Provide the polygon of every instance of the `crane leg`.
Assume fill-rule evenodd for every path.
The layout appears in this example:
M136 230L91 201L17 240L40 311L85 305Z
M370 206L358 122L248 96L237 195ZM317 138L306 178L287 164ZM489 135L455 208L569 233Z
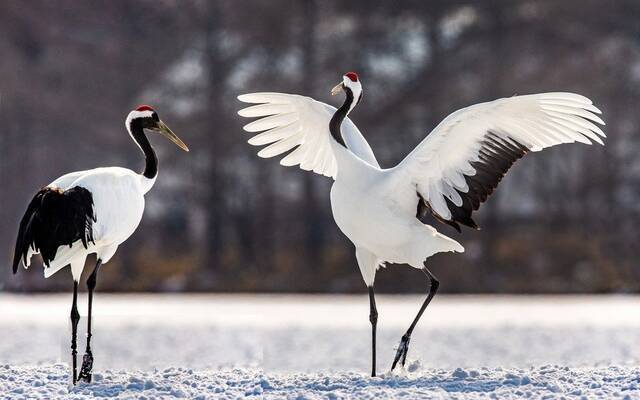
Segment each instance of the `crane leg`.
M88 296L88 313L87 334L86 349L82 365L78 379L90 383L92 378L93 357L91 348L92 328L92 306L93 294L97 281L97 274L102 262L99 258L92 273L87 280Z
M376 331L378 316L377 308L376 307L374 290L373 286L369 286L370 312L369 319L371 323L372 327L372 369L371 376L374 377L376 376Z
M435 295L439 287L439 282L437 279L425 266L422 270L428 278L430 285L429 292L418 313L410 326L406 332L402 337L395 356L392 366L392 371L400 360L402 366L404 367L408 351L411 335L414 329L425 310Z
M73 299L72 306L70 314L72 333L71 347L72 363L72 380L74 386L77 381L77 329L78 323L80 319L80 315L77 308L77 304L78 282L74 280Z

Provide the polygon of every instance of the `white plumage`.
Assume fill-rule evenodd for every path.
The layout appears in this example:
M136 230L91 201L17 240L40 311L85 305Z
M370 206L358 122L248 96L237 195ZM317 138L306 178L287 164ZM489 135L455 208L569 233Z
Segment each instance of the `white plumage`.
M268 158L280 155L296 147L296 149L281 159L280 164L284 166L300 165L302 169L335 178L338 166L330 144L331 137L328 133L330 119L337 108L304 96L278 93L255 93L238 96L239 100L248 103L263 103L240 110L238 114L244 117L262 117L244 126L244 130L251 133L262 132L249 139L249 144L256 146L268 145L257 153L259 157ZM353 122L347 118L344 122L342 128L344 138L352 152L367 163L380 167L369 145Z
M145 157L145 169L140 175L126 168L112 167L73 172L62 176L38 191L29 204L21 221L16 243L12 272L16 273L20 262L27 268L33 255L41 254L44 264L44 274L47 278L69 265L74 282L71 314L72 330L72 384L76 383L78 379L90 382L92 377L93 356L90 344L91 332L92 299L99 268L113 257L120 244L130 237L141 221L145 204L144 196L151 188L157 179L158 163L156 155L144 131L161 133L187 152L187 147L159 118L156 112L149 106L143 105L128 113L125 124L128 132ZM86 350L79 375L77 369L77 327L80 317L77 308L78 284L88 255L95 253L98 261L87 281L88 294L88 321Z
M604 132L592 122L605 123L595 114L601 112L585 97L571 93L550 93L510 97L474 105L457 111L447 117L395 168L381 169L369 145L353 122L346 117L341 132L349 149L340 146L332 139L329 130L329 122L336 109L309 97L279 93L256 93L238 96L242 102L260 104L240 110L238 114L244 117L263 117L243 127L248 132L262 132L248 140L254 146L268 145L257 154L264 158L277 156L295 148L279 162L285 166L299 165L303 169L335 178L331 192L331 202L335 220L340 228L362 253L371 252L375 257L363 257L369 265L360 265L366 285L372 285L375 274L372 269L383 262L404 263L420 268L427 257L439 251L463 251L462 246L438 233L432 227L423 225L415 217L418 191L440 217L449 221L451 214L445 203L445 196L458 206L462 204L459 192L469 191L464 177L476 175L472 163L480 160L479 151L486 133L494 132L504 141L516 140L534 152L557 144L578 142L589 144L594 141L603 145Z
M459 229L459 224L477 227L470 216L490 194L513 163L529 151L537 151L561 143L603 143L604 133L595 123L605 124L597 115L601 112L585 97L571 93L549 93L510 97L474 105L457 111L447 117L397 166L387 169L380 167L370 147L353 122L346 117L361 98L363 88L355 73L347 73L332 94L343 88L348 98L339 110L308 97L279 93L255 93L238 96L241 102L258 104L238 111L240 116L258 118L244 127L246 131L259 134L248 140L254 146L268 145L257 154L262 157L280 156L291 150L279 163L286 166L296 166L335 178L330 197L333 215L338 227L355 244L357 261L365 283L370 287L374 331L374 376L375 372L375 321L377 314L373 297L373 287L376 271L384 263L405 263L425 271L432 281L437 281L424 266L424 260L438 252L461 252L465 249L456 241L437 232L434 227L423 224L418 218L422 212L430 212L439 220ZM402 357L403 365L411 332L422 312L435 292L431 293L398 350L394 364Z
M44 274L47 278L66 266L70 265L74 281L79 281L87 256L94 253L102 264L106 264L115 253L119 245L128 239L138 226L142 218L145 204L144 196L151 188L155 181L155 177L150 179L129 169L117 167L108 167L76 172L61 176L46 187L64 190L79 186L89 190L92 194L94 205L95 222L93 224L93 235L94 241L89 243L86 249L79 239L72 246L62 245L58 247L56 257L49 266L44 268ZM31 255L40 253L34 250Z
M455 112L440 123L394 170L408 178L404 183L417 186L423 197L430 202L434 210L443 218L450 219L451 215L445 204L444 197L448 197L455 205L461 205L461 200L456 190L467 193L468 189L463 175L472 176L477 172L471 164L479 160L479 150L487 132L492 132L504 141L517 141L531 151L538 151L557 144L578 142L589 144L593 141L603 145L602 138L606 137L601 129L590 121L605 124L597 115L601 112L585 97L571 93L546 93L506 98L474 105Z

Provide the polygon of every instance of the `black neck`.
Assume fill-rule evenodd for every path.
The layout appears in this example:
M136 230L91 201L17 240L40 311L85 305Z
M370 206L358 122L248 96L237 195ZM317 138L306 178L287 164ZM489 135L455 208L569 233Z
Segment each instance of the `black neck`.
M349 110L354 100L354 96L352 90L348 88L344 88L346 95L345 101L341 107L335 112L330 122L330 131L333 138L341 145L346 148L346 146L341 133L341 125Z
M145 156L145 168L142 174L144 177L151 179L155 178L158 172L158 159L150 143L143 130L141 121L135 119L131 121L130 130L133 138L142 150Z

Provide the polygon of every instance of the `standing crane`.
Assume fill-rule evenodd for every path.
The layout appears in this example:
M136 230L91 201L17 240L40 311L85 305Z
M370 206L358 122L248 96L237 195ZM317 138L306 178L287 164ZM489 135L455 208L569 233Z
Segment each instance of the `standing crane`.
M251 146L269 145L258 152L258 156L267 158L281 155L291 150L279 163L284 166L293 166L334 178L330 196L333 216L338 227L354 244L357 263L369 292L372 333L372 376L376 375L376 326L378 318L374 292L376 270L387 263L403 263L423 271L429 282L429 291L415 318L401 339L392 364L392 371L399 361L404 367L413 330L438 290L439 282L426 266L426 259L439 252L463 252L464 248L456 241L440 233L420 220L428 214L460 231L460 225L478 229L471 216L490 195L514 162L529 152L535 152L557 144L578 142L603 144L604 132L594 123L605 124L596 114L601 114L588 98L572 93L548 93L517 96L474 105L457 111L447 117L397 166L387 169L381 168L369 145L353 122L347 117L362 99L362 84L356 72L348 72L330 92L334 95L345 92L345 101L338 109L305 96L279 93L255 93L238 96L239 101L255 104L238 112L243 117L260 118L243 127L248 133L262 132L249 139Z
M184 151L188 151L188 147L160 120L156 111L148 105L141 105L127 115L125 126L131 137L144 154L146 162L144 171L139 174L131 170L119 167L109 167L73 172L62 176L37 192L29 204L20 224L13 261L13 274L17 272L20 261L28 269L32 255L40 254L44 263L44 276L48 278L66 266L70 266L73 279L73 297L71 310L72 342L72 381L74 386L79 379L89 383L92 377L93 357L91 346L92 301L99 268L111 259L119 246L135 231L141 221L145 204L145 195L156 182L158 171L158 159L144 131L158 133L168 138ZM77 328L80 317L77 307L78 285L88 254L96 253L97 263L87 281L88 295L88 316L86 350L79 376L77 372Z

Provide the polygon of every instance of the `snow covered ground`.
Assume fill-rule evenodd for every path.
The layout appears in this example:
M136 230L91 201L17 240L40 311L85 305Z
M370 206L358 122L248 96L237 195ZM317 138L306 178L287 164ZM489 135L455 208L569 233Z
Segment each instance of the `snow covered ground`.
M68 390L68 363L69 353L68 314L71 294L38 296L0 295L0 398L88 398L94 396L129 398L331 398L610 398L640 398L640 297L620 296L577 297L437 296L413 335L406 371L389 373L394 348L423 300L420 296L378 296L379 323L378 328L378 378L368 378L370 355L370 331L367 296L109 295L97 293L94 308L95 382ZM81 297L81 314L85 309L85 297Z

